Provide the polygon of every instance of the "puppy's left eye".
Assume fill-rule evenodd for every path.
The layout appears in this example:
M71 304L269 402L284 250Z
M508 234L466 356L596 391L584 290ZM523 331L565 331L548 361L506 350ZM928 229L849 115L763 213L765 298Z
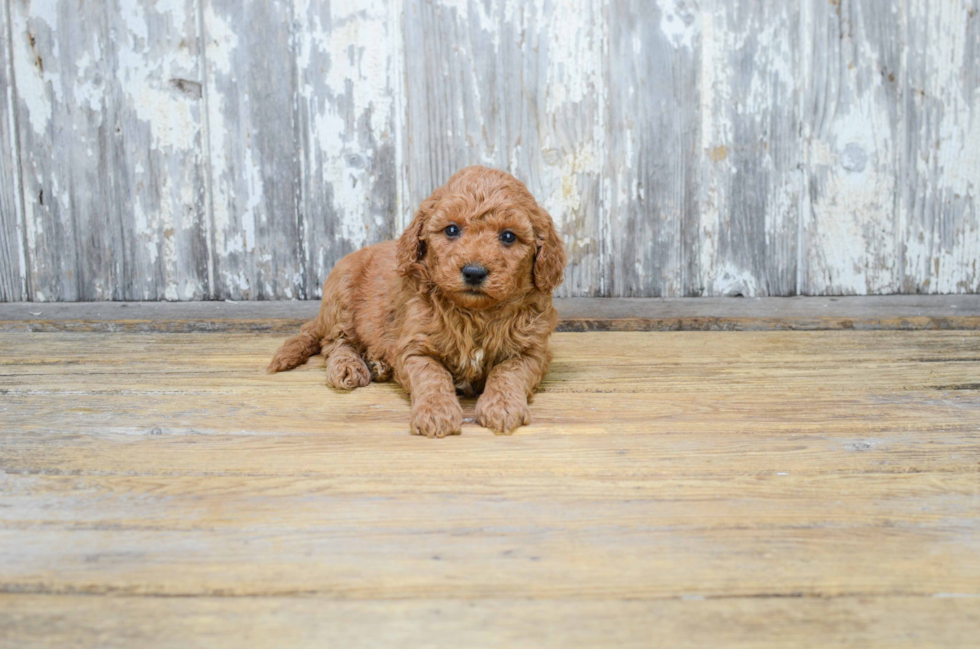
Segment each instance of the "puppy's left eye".
M503 232L499 236L499 240L504 244L509 246L517 241L517 235L511 231L508 230Z

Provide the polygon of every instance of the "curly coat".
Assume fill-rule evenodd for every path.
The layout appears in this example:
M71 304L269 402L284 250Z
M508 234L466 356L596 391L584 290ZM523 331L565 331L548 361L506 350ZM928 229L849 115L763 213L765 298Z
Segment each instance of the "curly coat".
M348 390L393 377L411 396L411 432L433 438L460 433L463 417L457 394L480 395L475 409L479 424L503 434L530 423L528 401L549 367L548 340L558 321L551 294L561 282L567 255L549 213L540 207L522 182L506 172L475 166L461 169L424 201L400 239L371 246L342 258L325 282L320 313L280 347L268 368L271 373L294 368L318 352L326 357L327 385ZM462 268L482 267L488 273L478 288L465 281Z

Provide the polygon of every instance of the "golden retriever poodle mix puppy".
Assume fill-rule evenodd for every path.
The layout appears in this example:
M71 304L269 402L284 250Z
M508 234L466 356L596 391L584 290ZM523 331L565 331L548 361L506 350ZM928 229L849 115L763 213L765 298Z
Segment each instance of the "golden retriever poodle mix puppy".
M547 371L550 360L547 342L559 319L552 303L552 292L561 282L567 255L550 215L540 207L523 183L506 172L475 166L460 170L423 202L410 225L398 240L376 244L346 256L335 266L324 285L320 314L280 347L268 368L273 373L294 368L318 352L326 357L327 385L344 391L393 378L411 395L411 433L438 438L461 432L463 414L456 392L471 396L480 394L476 407L477 422L498 433L509 433L530 422L528 401Z

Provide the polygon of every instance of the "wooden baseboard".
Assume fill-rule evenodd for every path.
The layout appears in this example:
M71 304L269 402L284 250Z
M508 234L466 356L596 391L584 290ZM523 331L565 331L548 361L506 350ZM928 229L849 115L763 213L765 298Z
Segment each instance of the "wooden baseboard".
M667 331L862 330L980 330L980 294L939 296L931 295L765 298L558 298L555 303L561 315L558 331ZM276 302L184 302L16 303L0 304L0 332L226 332L291 333L316 314L319 301L284 301Z

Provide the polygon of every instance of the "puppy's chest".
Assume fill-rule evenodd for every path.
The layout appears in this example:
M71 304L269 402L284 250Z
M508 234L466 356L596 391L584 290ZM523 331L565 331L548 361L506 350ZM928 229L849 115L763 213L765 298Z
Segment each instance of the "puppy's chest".
M472 394L481 391L490 371L496 363L497 351L485 344L480 340L475 340L468 344L452 345L444 350L443 363L453 376L456 388L465 394Z

